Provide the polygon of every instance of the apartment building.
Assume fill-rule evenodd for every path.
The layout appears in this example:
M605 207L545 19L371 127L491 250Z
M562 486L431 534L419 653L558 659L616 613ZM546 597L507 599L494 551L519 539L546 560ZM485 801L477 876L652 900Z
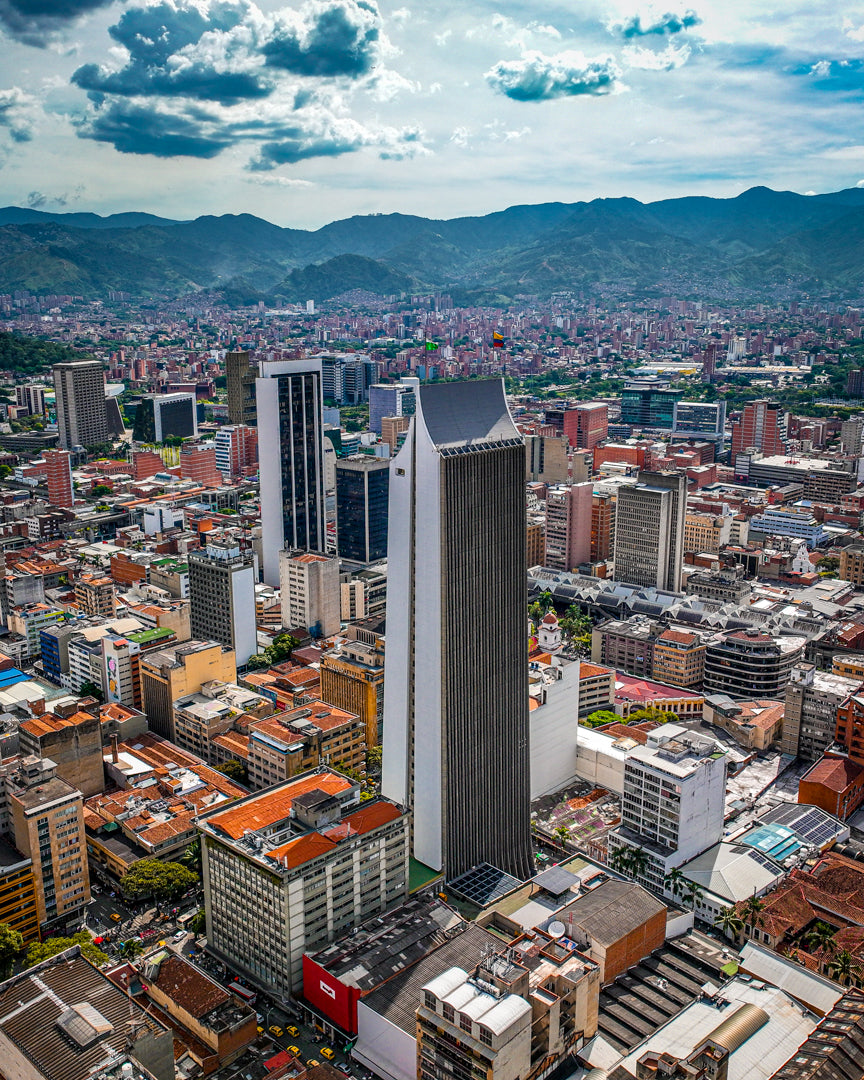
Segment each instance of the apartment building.
M841 549L840 555L839 576L842 580L846 580L857 586L864 586L864 544L850 544Z
M21 933L26 944L39 939L39 918L35 878L32 859L23 855L8 843L0 840L0 921Z
M688 512L685 519L684 532L684 552L718 554L722 546L730 542L733 517L729 516L718 516Z
M358 716L363 723L367 749L380 744L383 713L384 681L384 638L373 629L354 625L346 628L345 637L336 648L323 653L320 663L320 695L322 700Z
M354 774L365 775L365 724L354 714L335 707L325 702L312 700L299 707L254 723L250 726L248 748L249 786L259 789L288 780L320 765L349 769Z
M714 741L692 733L679 725L667 724L649 732L647 744L631 751L624 765L624 787L621 806L622 824L609 837L610 858L621 848L641 848L647 855L647 867L637 881L656 892L663 892L666 874L719 842L723 834L726 779L726 754Z
M834 741L838 710L849 696L858 692L864 682L864 677L858 678L820 671L812 663L800 663L791 669L785 695L785 711L783 725L782 752L807 761L816 761Z
M255 590L255 568L252 554L240 551L239 543L231 538L208 540L205 552L191 552L188 557L191 632L199 640L217 641L233 650L237 665L243 667L258 650L256 631Z
M653 652L653 678L672 686L691 687L700 687L703 678L706 647L700 635L685 631L667 628L655 640Z
M592 483L554 486L548 489L546 497L545 554L543 565L551 569L571 571L590 560L591 548Z
M614 709L615 689L615 669L609 668L582 661L579 666L579 713L580 717L589 715L597 710L610 710Z
M150 730L173 742L175 738L173 703L186 695L200 691L203 685L214 680L229 683L235 682L237 674L234 650L213 641L190 641L173 648L155 651L141 659L140 668L143 705Z
M408 891L409 819L399 806L383 798L360 802L360 786L329 768L323 767L198 818L202 842L207 939L210 951L251 982L283 997L301 992L303 954L341 937L353 926L405 900Z
M249 723L272 715L275 707L269 698L233 683L214 681L203 684L200 692L194 692L174 701L174 727L176 744L184 749L213 764L221 763L225 758L221 745L214 742L217 738L235 730L248 733Z
M16 848L31 861L35 886L37 915L41 934L54 932L68 925L79 925L90 899L90 887L84 835L83 799L81 792L55 775L53 762L33 757L27 757L13 762L6 770L2 790L3 811L8 824L8 835Z
M66 708L59 713L42 713L20 724L18 731L20 754L25 757L48 758L55 764L57 776L88 797L104 790L104 777L102 761L102 726L99 714Z
M282 611L282 625L287 628L301 628L317 638L329 637L338 632L341 624L339 561L314 552L282 551L279 555L279 570Z
M75 601L79 608L87 615L109 618L116 614L116 601L114 584L111 578L96 575L82 574L75 583Z

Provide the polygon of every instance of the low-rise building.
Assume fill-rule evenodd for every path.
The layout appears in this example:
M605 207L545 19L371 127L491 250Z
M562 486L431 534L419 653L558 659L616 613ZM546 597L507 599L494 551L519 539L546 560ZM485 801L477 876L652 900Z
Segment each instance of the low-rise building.
M809 761L816 761L834 740L838 709L848 697L860 689L864 681L832 673L820 671L811 663L800 663L792 669L786 689L782 752Z
M258 790L282 782L321 765L346 768L353 774L365 775L365 726L358 716L321 701L309 701L302 706L249 725L248 768L250 785Z
M718 634L708 641L705 656L703 687L707 693L723 693L733 698L750 699L754 697L774 698L784 693L793 668L802 660L806 639L795 636L774 636L758 629L735 630Z
M358 715L364 724L366 745L370 748L379 745L383 711L384 661L384 636L374 628L374 620L369 620L369 625L354 625L347 628L345 636L335 649L324 652L320 661L321 700Z
M208 950L256 985L284 996L297 993L302 987L302 955L340 937L352 927L404 900L408 892L409 818L398 805L381 798L360 803L360 785L325 766L241 800L230 807L201 814L198 819L202 848Z
M581 662L579 666L579 691L578 704L580 717L587 716L596 711L605 710L612 710L614 706L616 673L612 668L586 662Z
M779 745L783 734L785 706L784 702L767 699L760 699L752 701L734 701L726 695L712 695L705 698L703 714L705 720L727 732L743 747L760 752L769 750Z
M706 647L700 635L690 632L666 627L658 636L654 644L653 663L653 678L667 684L684 687L700 687L703 676Z

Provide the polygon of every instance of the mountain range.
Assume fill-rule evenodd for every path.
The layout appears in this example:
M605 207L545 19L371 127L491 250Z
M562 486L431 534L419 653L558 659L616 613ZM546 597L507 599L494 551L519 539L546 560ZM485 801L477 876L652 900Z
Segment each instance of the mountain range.
M504 303L517 296L546 296L557 291L611 295L666 295L711 299L813 296L852 300L864 296L864 187L812 196L755 187L734 198L687 197L644 203L628 198L517 206L483 216L438 220L399 214L376 214L339 220L313 231L279 227L252 215L202 216L188 222L133 212L102 217L89 213L51 213L19 207L0 208L0 292L69 293L104 299L109 290L127 291L134 299L170 299L202 290L221 292L228 303L325 300L353 290L382 295L439 290L451 293L457 303Z

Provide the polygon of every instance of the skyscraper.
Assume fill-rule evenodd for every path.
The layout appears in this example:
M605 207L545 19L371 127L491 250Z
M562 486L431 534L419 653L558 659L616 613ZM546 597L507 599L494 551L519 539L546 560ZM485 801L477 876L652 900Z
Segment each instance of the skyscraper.
M101 362L95 360L63 362L54 366L53 371L56 400L56 409L60 444L62 448L71 449L76 446L91 446L104 443L109 440L112 434L107 415L104 374Z
M256 421L256 385L255 370L251 365L248 351L235 351L226 353L226 380L229 423L234 424L254 425Z
M71 454L65 450L45 450L42 455L46 465L46 481L49 502L56 507L71 508L74 504L74 494L71 467Z
M785 454L788 420L788 415L778 402L762 399L745 404L740 420L732 425L732 434L731 449L733 464L737 453L751 449L755 449L768 456Z
M284 549L323 552L325 548L325 532L321 376L321 359L293 361L263 361L256 385L258 418L262 517L263 579L268 584L279 585L279 552Z
M453 878L484 861L524 878L531 873L527 684L525 654L526 566L524 443L509 414L501 381L419 385L416 415L405 444L391 464L388 557L387 641L382 794L414 809L413 850L417 859Z
M614 579L623 582L675 592L680 592L686 512L687 478L685 474L674 472L649 472L639 471L639 483L632 487L621 487L617 496L614 549Z
M389 460L367 455L356 455L336 462L337 552L340 558L366 563L385 558L387 554Z

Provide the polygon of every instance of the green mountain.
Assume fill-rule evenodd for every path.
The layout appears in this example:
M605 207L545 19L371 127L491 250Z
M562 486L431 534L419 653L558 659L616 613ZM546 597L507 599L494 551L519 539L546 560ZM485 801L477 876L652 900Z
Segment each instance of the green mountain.
M311 231L282 228L251 215L204 216L184 223L137 213L111 215L46 213L16 206L0 209L0 292L71 293L103 298L109 289L123 290L138 298L167 298L203 290L222 290L229 303L276 298L325 300L356 289L381 295L438 288L462 296L509 298L521 294L544 295L561 290L690 295L712 298L806 294L851 299L864 295L864 188L811 196L756 187L732 199L689 197L646 204L627 198L517 206L484 216L437 220L402 214L355 216Z

